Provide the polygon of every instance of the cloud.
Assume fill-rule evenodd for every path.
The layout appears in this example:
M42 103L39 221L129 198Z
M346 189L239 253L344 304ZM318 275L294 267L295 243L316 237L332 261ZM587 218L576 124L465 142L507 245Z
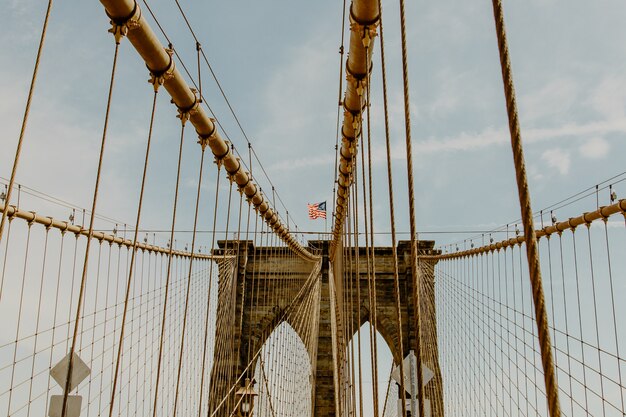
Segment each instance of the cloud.
M578 85L573 80L565 79L556 79L537 90L522 97L520 101L520 112L525 120L530 121L567 113L571 107L575 104L579 91Z
M569 171L571 160L569 151L564 150L559 148L552 148L544 151L541 156L541 159L545 161L549 167L555 168L561 175L567 175Z
M100 146L101 127L97 125L100 114L86 117L73 107L63 103L55 96L43 91L36 91L28 123L18 169L17 182L71 202L82 207L90 207ZM109 132L101 183L98 213L107 213L110 217L123 218L128 214L122 212L134 202L132 187L135 183L127 177L127 172L120 169L124 161L119 156L138 140L137 136L144 132L131 123L127 123L127 132L116 132L116 127L112 126ZM0 89L8 95L0 108L0 122L7 133L4 145L8 151L0 154L0 175L8 178L12 168L15 149L22 119L24 86L15 75L7 72L0 82ZM66 210L41 201L42 207L27 207L32 210ZM60 215L55 212L46 212L46 215Z
M530 178L536 181L540 181L543 180L544 176L541 172L536 166L532 164L528 166L528 174Z
M626 99L623 93L626 89L626 78L614 76L606 76L603 80L597 87L590 100L591 107L608 120L612 120L623 119L626 115Z
M402 91L398 90L388 92L388 104L387 108L388 112L388 119L390 131L394 131L404 135L405 122L404 97ZM373 129L380 129L384 128L384 117L376 117L379 115L383 115L384 108L381 97L377 98L372 98L371 107L371 121ZM410 100L410 115L413 120L417 120L421 115L417 102ZM343 118L341 120L343 123Z
M440 88L432 103L428 108L428 112L431 117L437 116L440 117L451 113L459 107L461 99L460 91L462 86L466 85L466 79L465 74L454 75L452 68L447 68L438 74L440 84Z
M606 157L608 154L610 147L609 143L601 137L595 137L582 144L579 148L579 152L582 157L593 159L600 159Z
M586 156L592 158L600 158L608 152L609 144L600 136L611 133L626 133L626 119L609 121L597 121L581 124L569 123L553 128L522 129L522 136L525 144L534 144L540 142L573 137L577 138L584 137L595 137L581 147L580 152L587 152ZM445 152L453 152L479 150L496 145L508 145L510 136L508 128L501 128L489 127L480 132L462 132L455 136L439 138L433 137L420 141L416 141L414 146L416 151L422 154L431 154ZM405 159L403 142L397 142L392 150L392 154L395 159Z
M527 142L535 142L549 139L567 137L579 137L600 136L611 133L626 133L626 119L616 119L612 120L606 120L594 121L586 123L567 123L554 128L546 128L528 129L524 130L522 126L522 133Z
M282 160L275 163L269 166L269 169L273 171L290 171L297 170L303 168L322 166L331 166L334 164L334 160L335 156L330 154L326 154L317 156L300 158L288 160Z
M321 36L314 36L298 47L293 49L285 62L276 69L268 81L264 101L264 108L267 109L265 126L257 136L260 141L266 141L278 137L299 137L314 126L319 123L321 108L325 119L331 121L335 119L336 113L329 105L334 97L334 83L335 79L329 72L319 71L319 67L330 67L334 65L335 55L327 52L331 50L328 38ZM313 61L317 65L310 65ZM321 44L324 48L317 47Z

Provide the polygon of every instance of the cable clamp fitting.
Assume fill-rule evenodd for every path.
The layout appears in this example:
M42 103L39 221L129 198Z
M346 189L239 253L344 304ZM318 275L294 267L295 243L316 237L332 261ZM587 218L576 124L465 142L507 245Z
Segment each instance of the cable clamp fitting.
M582 217L583 217L583 220L587 228L590 228L593 221L593 219L590 219L587 217L593 213L585 212Z
M149 68L150 76L148 82L153 85L155 93L160 86L170 79L174 78L175 66L175 62L173 56L174 50L170 48L164 48L169 57L169 61L168 65L165 69L161 70L153 70Z
M207 148L206 147L210 145L211 141L213 141L217 139L216 133L217 129L216 125L216 121L214 118L210 118L211 121L213 125L213 130L208 134L203 134L205 135L199 134L198 137L198 143L201 147L203 151Z
M194 98L193 104L188 107L184 108L177 105L178 113L177 117L182 121L180 122L184 125L188 121L190 117L194 115L198 112L199 102L198 96L197 94L197 90L193 88L189 88L193 94Z
M226 144L226 150L221 154L216 154L213 150L214 154L215 164L219 165L218 166L218 167L222 165L223 164L223 160L227 157L230 152L231 154L231 147L230 142L226 141L223 142Z
M15 220L18 211L17 207L14 205L9 205L9 207L13 209L12 212L7 214L7 218L9 222L13 221L14 218Z
M358 22L356 18L353 14L351 7L350 14L350 30L353 32L359 33L364 47L369 48L371 44L373 38L377 36L377 28L379 20L378 15L374 20L370 22Z
M621 211L622 215L626 218L626 200L624 199L620 199L617 204L619 204L619 208Z
M567 222L568 228L573 232L571 233L575 233L577 226L574 222L574 218L569 218Z
M27 224L29 228L35 223L36 217L36 212L34 211L30 211L31 215L32 213L32 218L27 221Z
M358 77L354 75L350 72L348 72L346 76L346 80L350 83L355 85L358 96L362 99L366 90L367 84L367 77Z
M360 130L361 122L361 118L360 114L354 114L350 112L344 112L344 116L349 118L348 114L351 116L352 120L351 124L354 131L355 137L356 138L357 137Z
M127 36L128 32L137 28L141 26L140 22L141 16L141 10L135 1L132 12L126 17L120 18L114 18L106 11L107 14L110 19L111 27L108 32L113 34L115 38L116 43L119 44L123 37Z
M232 172L227 169L226 168L227 177L229 181L232 185L233 182L235 182L235 176L239 170L239 169L241 166L240 158L239 157L235 157L235 161L237 162L237 169L233 170Z
M369 49L373 39L377 36L377 24L363 25L352 21L351 26L351 30L356 32L360 34L362 42L364 48Z
M239 187L241 191L245 197L246 201L251 205L254 197L257 193L258 187L253 183L252 182L252 176L249 172L245 172L245 173L247 180L245 183L239 185ZM245 191L249 184L250 184L254 185L254 193L250 194L246 193Z

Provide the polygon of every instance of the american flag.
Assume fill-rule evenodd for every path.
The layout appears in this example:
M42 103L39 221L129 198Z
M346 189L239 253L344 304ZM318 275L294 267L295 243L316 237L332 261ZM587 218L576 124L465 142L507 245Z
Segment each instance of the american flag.
M326 219L326 201L322 202L313 204L307 204L308 208L309 216L310 219L316 219L321 218Z

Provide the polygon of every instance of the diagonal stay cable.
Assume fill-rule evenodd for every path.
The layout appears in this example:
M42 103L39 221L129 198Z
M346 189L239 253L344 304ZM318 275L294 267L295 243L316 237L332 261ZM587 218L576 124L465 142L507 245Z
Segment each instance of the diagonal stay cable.
M516 176L520 206L525 233L526 251L538 332L550 417L557 417L561 415L555 371L549 331L549 326L542 281L537 238L535 233L529 188L527 180L520 125L519 121L510 59L508 47L503 8L501 0L493 0L493 8L506 104Z
M18 166L22 148L31 105L36 83L42 53L48 26L49 18L52 6L52 0L49 0L46 11L40 40L29 91L23 118L19 137L13 166L9 182L6 193L5 202L5 206L2 212L2 216L0 222L0 243L2 240L3 232L9 207Z
M90 219L88 238L86 243L84 260L81 281L79 289L74 327L70 350L62 402L61 415L66 417L67 413L67 403L72 381L71 380L75 350L76 350L81 311L83 307L84 296L87 278L88 266L91 243L93 239L95 215L97 203L106 142L110 111L119 51L121 27L114 25L112 30L115 37L115 48L108 93L103 130L98 163Z

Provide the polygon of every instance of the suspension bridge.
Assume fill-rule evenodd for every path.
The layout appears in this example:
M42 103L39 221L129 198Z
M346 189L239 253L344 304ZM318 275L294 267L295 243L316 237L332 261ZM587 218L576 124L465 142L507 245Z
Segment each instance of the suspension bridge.
M105 67L102 124L98 129L97 160L71 175L92 178L87 208L18 181L23 169L19 162L47 139L29 134L29 120L37 115L38 78L46 73L45 57L58 3L37 4L43 17L17 140L3 135L1 149L13 162L0 168L4 188L0 197L0 410L8 416L94 417L99 416L362 416L626 416L626 375L625 338L626 200L620 199L625 171L533 213L527 167L502 1L493 0L493 49L498 52L512 157L507 175L515 179L520 219L449 243L423 238L415 204L428 190L415 188L411 115L408 50L410 18L400 0L398 28L397 54L386 50L382 3L376 0L353 0L343 6L335 137L332 190L325 230L301 229L279 193L307 193L301 182L287 190L277 189L248 137L212 67L184 5L172 0L193 42L192 60L173 44L150 1L101 0L86 27L109 41L109 62L100 57L94 71ZM145 129L121 138L141 144L140 160L132 204L104 190L104 182L116 178L106 163L120 154L108 149L117 134L115 107L130 90L120 76L147 93ZM391 121L385 52L401 61L402 148L407 170L395 171ZM218 97L207 91L213 80L244 140L244 151L236 146L212 107ZM68 161L47 160L33 168L39 176ZM102 208L117 204L131 221L115 220ZM172 186L167 202L148 195L158 187ZM157 135L164 129L171 148L163 153ZM166 158L173 164L165 181L162 175ZM375 75L379 76L381 91L373 92ZM403 235L398 225L408 223L409 232ZM449 202L463 211L464 201ZM373 159L385 167L377 172Z

